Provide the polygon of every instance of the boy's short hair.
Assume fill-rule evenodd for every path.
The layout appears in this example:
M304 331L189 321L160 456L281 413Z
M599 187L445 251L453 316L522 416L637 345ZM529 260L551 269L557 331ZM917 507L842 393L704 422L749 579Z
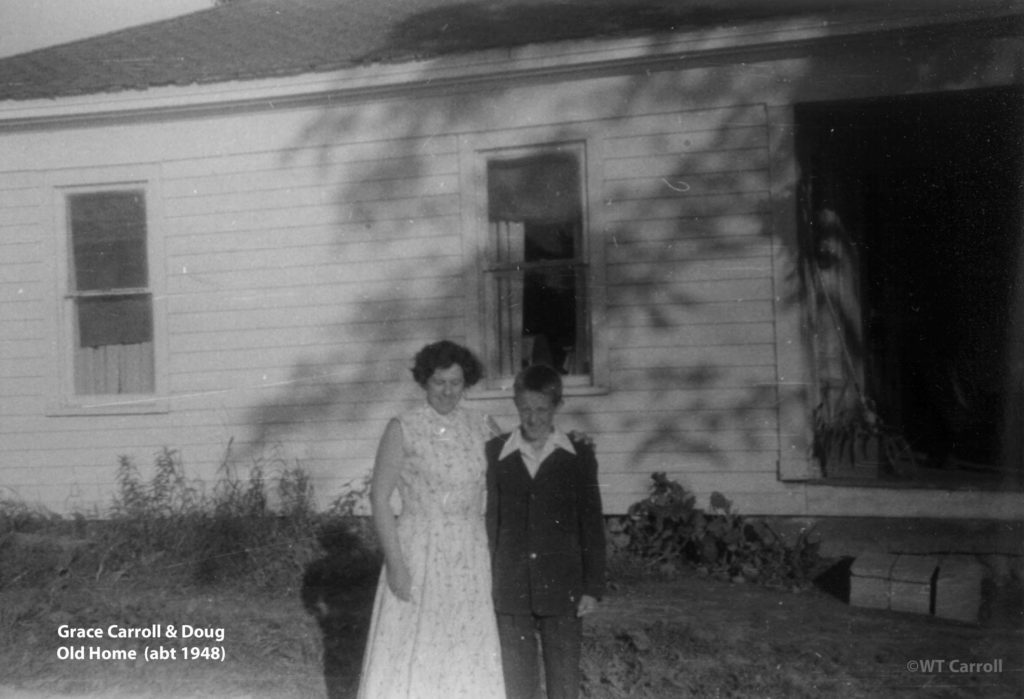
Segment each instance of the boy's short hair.
M549 366L541 364L536 364L524 368L516 375L513 385L514 396L517 397L526 391L542 393L552 399L554 406L561 404L563 396L563 383L560 375L556 370Z

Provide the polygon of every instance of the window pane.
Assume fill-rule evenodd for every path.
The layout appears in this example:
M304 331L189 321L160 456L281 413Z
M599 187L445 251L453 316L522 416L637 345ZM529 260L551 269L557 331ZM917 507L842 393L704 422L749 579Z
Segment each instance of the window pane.
M526 223L525 228L524 260L528 262L557 260L573 260L576 256L577 245L576 240L579 220L575 219L566 222L550 224L540 223Z
M132 345L113 345L98 347L78 347L75 352L75 394L80 395L133 394L153 393L155 389L153 351L152 343L141 343Z
M119 297L88 297L75 299L78 340L74 353L75 390L78 395L137 393L152 393L155 389L154 374L152 304L150 294Z
M570 266L547 268L542 271L493 273L489 277L488 299L497 307L494 316L495 344L499 374L507 376L530 364L539 363L547 364L566 374L584 374L590 371L588 343L585 320L587 316L584 272Z
M152 341L152 324L151 297L147 294L134 296L116 297L86 297L77 299L79 346L91 347L120 344L133 344Z
M523 294L523 337L531 341L528 353L524 352L525 363L540 363L547 364L565 373L580 373L585 370L586 358L579 356L585 298L581 293L584 287L579 277L583 273L571 268L550 268L540 272L532 272L525 275Z
M541 223L553 223L580 220L582 210L580 192L579 162L575 154L567 152L554 152L529 157L505 160L493 160L488 163L488 208L490 221L508 220Z
M146 218L144 196L142 191L120 191L70 195L69 210L73 256L72 285L75 290L82 291L145 287L149 284L146 257Z

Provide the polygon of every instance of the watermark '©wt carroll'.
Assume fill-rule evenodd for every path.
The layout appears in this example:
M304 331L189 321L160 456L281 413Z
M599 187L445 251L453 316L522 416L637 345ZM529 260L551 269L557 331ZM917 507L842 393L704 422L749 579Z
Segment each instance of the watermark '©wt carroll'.
M912 673L935 673L968 674L975 673L984 674L1003 673L1003 658L986 661L966 661L958 659L942 659L932 658L930 659L913 659L906 662L906 670Z

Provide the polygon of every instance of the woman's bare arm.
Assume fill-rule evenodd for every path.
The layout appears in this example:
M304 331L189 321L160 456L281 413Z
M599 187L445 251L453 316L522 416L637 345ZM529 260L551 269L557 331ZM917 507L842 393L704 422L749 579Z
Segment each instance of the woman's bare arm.
M397 419L392 419L388 424L379 444L372 477L370 497L373 523L384 555L385 570L389 588L394 595L404 601L411 601L411 576L404 558L398 538L395 516L391 506L391 497L397 485L403 464L403 437L401 425Z

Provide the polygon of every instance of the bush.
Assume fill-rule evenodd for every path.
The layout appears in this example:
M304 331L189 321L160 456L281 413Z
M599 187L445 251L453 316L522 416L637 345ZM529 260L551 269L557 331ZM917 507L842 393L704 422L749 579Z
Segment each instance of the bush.
M711 513L696 508L696 498L681 485L659 472L652 475L653 483L649 497L630 506L623 530L628 539L626 550L646 563L648 567L670 573L687 564L720 578L737 582L750 581L770 586L800 588L809 584L821 561L818 554L820 543L810 530L801 531L792 541L787 541L762 520L746 518L732 511L732 503L720 493L713 492L710 499Z
M0 500L0 537L13 533L29 533L49 529L61 522L61 517L40 507L31 507L24 503L17 500L4 498Z

